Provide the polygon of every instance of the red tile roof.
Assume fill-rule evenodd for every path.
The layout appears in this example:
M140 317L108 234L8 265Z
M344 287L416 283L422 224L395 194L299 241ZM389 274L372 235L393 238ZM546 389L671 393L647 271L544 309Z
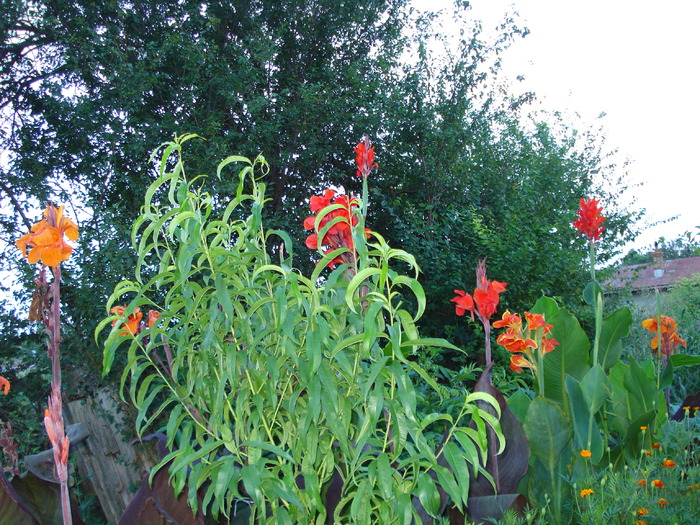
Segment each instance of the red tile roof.
M639 290L657 287L664 288L669 286L681 279L690 277L696 274L700 274L700 257L687 258L662 261L660 268L655 262L635 265L623 266L616 270L612 278L607 284L613 288L622 288L628 285L634 290Z

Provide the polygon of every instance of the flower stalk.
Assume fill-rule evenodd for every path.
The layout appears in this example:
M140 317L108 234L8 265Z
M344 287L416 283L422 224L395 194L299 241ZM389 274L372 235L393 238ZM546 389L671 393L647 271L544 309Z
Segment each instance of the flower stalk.
M63 207L57 208L50 204L44 212L44 219L32 226L30 233L23 236L15 243L31 265L41 261L38 278L34 280L37 286L30 310L30 319L43 322L47 339L47 352L51 362L51 391L44 417L44 423L47 434L51 443L56 473L60 486L60 497L64 525L72 525L72 517L68 485L68 459L70 443L65 431L62 407L60 353L60 290L61 272L60 263L68 259L73 248L65 242L64 235L74 242L78 238L78 226L63 215ZM47 280L46 267L51 268L52 278L50 285Z

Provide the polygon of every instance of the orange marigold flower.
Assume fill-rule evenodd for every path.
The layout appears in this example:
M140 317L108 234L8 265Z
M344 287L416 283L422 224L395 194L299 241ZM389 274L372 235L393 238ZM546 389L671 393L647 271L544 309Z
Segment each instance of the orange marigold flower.
M592 489L586 488L588 489L582 489L580 492L580 497L583 498L590 495L594 494L594 492Z
M659 443L653 442L651 444L652 448L657 449L661 449L661 445Z
M665 498L660 498L657 503L659 505L662 507L666 507L669 503Z
M6 379L4 377L0 376L0 390L2 390L5 396L6 395L7 395L10 389L10 382Z
M592 456L592 454L590 450L582 449L580 452L581 457L588 458Z
M638 509L637 510L637 515L639 516L643 516L649 514L649 512L647 508L643 507Z
M658 479L656 479L651 481L652 485L657 488L663 488L664 486L664 482Z
M378 167L377 163L374 160L374 147L372 146L368 136L364 136L362 141L358 143L358 144L354 150L356 154L356 161L358 168L356 175L360 178L366 178L373 169Z
M634 525L647 525L647 522L642 520L635 520L633 524Z
M55 267L69 258L73 248L64 241L64 235L74 242L78 237L78 227L74 222L63 216L63 206L57 208L50 204L44 212L44 219L33 225L30 232L17 240L15 244L31 265L41 261L45 266Z
M638 486L645 486L647 482L646 479L639 479L637 483Z
M665 459L663 462L663 466L667 468L671 468L676 466L676 465L675 461L669 459Z
M600 215L602 208L598 207L599 200L589 198L583 199L580 199L580 207L578 211L578 219L573 222L573 226L587 237L590 243L594 243L598 241L605 228L600 225L607 219Z

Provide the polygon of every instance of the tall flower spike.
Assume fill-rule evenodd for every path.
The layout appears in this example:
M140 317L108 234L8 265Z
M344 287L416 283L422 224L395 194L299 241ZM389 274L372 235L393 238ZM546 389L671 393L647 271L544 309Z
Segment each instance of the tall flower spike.
M373 169L378 167L377 163L374 160L374 148L371 144L369 137L365 135L362 141L358 143L358 144L354 150L356 154L356 161L358 168L356 174L359 178L366 179L369 174Z
M605 228L601 224L607 219L601 216L602 208L598 206L599 200L588 198L580 200L580 207L578 211L578 219L573 222L573 226L587 237L589 242L593 244L599 240L601 235Z

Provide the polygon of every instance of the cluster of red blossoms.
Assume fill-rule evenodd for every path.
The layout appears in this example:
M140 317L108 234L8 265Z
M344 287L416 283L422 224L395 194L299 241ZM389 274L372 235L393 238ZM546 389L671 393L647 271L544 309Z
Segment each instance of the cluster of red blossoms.
M477 286L472 295L461 290L453 290L458 295L450 301L456 303L456 314L461 317L469 310L473 321L475 313L483 324L488 323L491 316L496 312L500 297L500 293L505 292L507 284L496 281L489 281L486 276L485 260L481 260L477 267Z
M681 338L677 333L677 322L671 317L661 315L661 355L667 358L673 354L675 347L679 345L683 346L687 346L686 341ZM658 317L653 317L642 322L642 326L650 332L655 334L651 342L652 353L655 355L659 352L658 329Z
M525 317L528 325L525 330L521 317L506 311L503 315L502 319L493 323L494 328L508 328L497 339L497 343L513 354L510 360L510 369L520 374L524 368L529 368L536 372L537 366L537 351L543 355L554 350L555 346L560 343L553 338L549 337L553 326L546 323L543 315L525 312Z
M573 222L573 226L587 237L592 244L598 241L605 228L601 224L607 219L601 216L602 208L598 206L599 200L588 198L580 200L580 207L578 211L578 219Z
M324 254L328 254L340 248L344 248L348 250L334 257L328 265L333 268L340 264L354 264L356 254L352 235L353 229L359 222L359 203L357 199L342 195L337 195L334 190L328 189L323 194L310 197L310 210L313 214L305 219L303 228L314 231L306 238L306 245L309 249L316 250L322 249ZM356 173L358 177L366 179L369 174L377 165L374 161L374 149L367 136L354 148L358 169ZM368 237L370 229L365 229ZM317 226L318 216L320 219Z
M335 257L329 264L332 269L339 264L347 263L351 264L354 260L355 255L351 229L359 223L357 212L359 205L358 201L345 195L336 195L335 191L328 189L323 195L310 197L310 209L313 215L304 220L304 229L315 231L306 238L306 246L311 249L316 250L321 246L325 255L339 248L346 248L350 250ZM321 218L317 229L315 228L316 220L320 214ZM323 235L319 243L319 234L328 226L329 226Z

